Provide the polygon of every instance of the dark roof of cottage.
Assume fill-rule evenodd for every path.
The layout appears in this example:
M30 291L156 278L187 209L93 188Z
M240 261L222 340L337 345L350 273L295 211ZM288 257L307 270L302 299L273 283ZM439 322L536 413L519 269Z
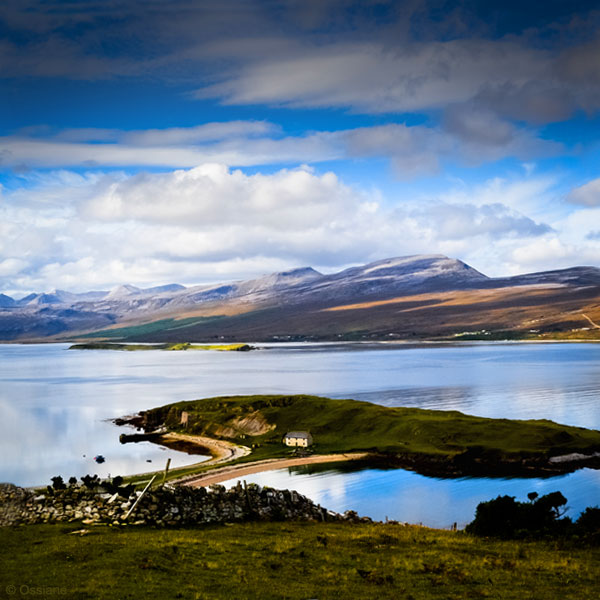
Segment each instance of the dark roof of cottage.
M283 437L289 438L293 438L308 439L312 436L309 432L299 431L294 431L293 432L289 432Z

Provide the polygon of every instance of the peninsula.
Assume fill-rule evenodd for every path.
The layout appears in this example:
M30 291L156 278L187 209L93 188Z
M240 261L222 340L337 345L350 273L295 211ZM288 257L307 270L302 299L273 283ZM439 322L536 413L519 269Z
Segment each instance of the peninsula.
M118 424L129 423L145 430L144 438L167 446L184 435L188 445L196 439L200 448L207 449L207 439L218 443L246 447L246 452L233 453L226 469L219 466L220 473L212 472L216 461L172 472L172 477L198 483L210 473L210 483L227 480L242 474L287 466L290 459L311 463L362 459L368 463L413 470L426 475L446 477L477 476L551 476L573 471L582 467L600 468L600 431L558 424L548 420L524 420L492 419L466 415L456 411L438 411L399 407L392 408L354 400L340 400L304 395L259 395L220 397L174 403L142 412L134 417L117 420ZM315 444L299 452L283 445L282 440L287 431L310 431ZM220 454L218 464L226 462Z

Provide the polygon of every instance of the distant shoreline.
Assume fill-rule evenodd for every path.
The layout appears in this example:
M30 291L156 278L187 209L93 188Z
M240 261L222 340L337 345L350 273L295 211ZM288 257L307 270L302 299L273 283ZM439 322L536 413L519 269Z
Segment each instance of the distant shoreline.
M368 346L380 347L417 347L437 346L502 345L547 344L573 344L577 343L594 344L600 343L600 339L589 339L584 338L572 339L482 339L460 339L452 340L446 339L442 340L434 339L411 340L407 339L391 340L387 339L377 340L329 340L315 341L311 340L299 341L254 341L247 344L258 350L258 346L271 348L301 346L309 347L314 346L332 347L337 346L361 346L368 350ZM0 340L0 345L10 346L57 345L80 345L75 339L70 341L42 339L38 340ZM144 345L149 349L159 349L166 344L149 342L132 343L127 345ZM197 342L192 342L191 345L214 346L221 346L238 345L233 343L229 344L218 344ZM95 348L85 348L90 351Z

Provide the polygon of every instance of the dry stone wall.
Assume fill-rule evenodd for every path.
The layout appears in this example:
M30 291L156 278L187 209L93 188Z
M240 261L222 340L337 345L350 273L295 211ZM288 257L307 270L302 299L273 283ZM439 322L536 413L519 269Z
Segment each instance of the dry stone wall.
M131 514L126 516L142 492L134 492L126 496L104 492L102 488L90 489L80 485L71 485L62 490L48 490L41 494L9 484L0 484L0 525L58 522L81 522L85 524L103 523L117 525L125 524L167 526L192 525L259 520L266 521L294 520L317 521L371 521L368 517L360 518L354 511L348 511L342 515L321 507L299 493L289 490L281 490L250 484L244 487L240 484L227 490L223 485L196 488L163 486L147 492L141 499Z

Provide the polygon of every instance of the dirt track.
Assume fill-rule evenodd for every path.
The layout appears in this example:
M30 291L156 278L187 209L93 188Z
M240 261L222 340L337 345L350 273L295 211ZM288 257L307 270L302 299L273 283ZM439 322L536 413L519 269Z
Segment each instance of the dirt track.
M599 325L595 322L586 314L582 313L582 316L591 324L593 328L598 329L600 329L600 325Z
M204 474L193 475L174 482L194 487L207 486L212 484L219 483L235 478L266 471L311 464L332 463L363 459L367 457L368 453L350 453L346 454L316 455L307 457L274 459L269 459L250 463L227 466L216 469Z

